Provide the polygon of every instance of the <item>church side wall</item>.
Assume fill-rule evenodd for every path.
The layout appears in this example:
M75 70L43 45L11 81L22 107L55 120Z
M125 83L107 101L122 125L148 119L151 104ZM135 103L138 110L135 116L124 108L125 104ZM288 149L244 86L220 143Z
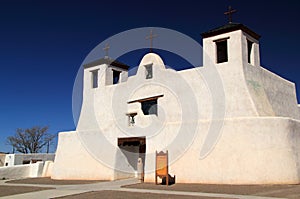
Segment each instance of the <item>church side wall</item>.
M297 106L297 102L295 86L293 83L288 81L269 71L261 67L257 67L247 64L244 67L245 80L250 94L253 101L255 105L256 109L260 116L277 116L290 117L296 119L300 119L300 115Z
M184 154L180 159L170 163L170 175L176 175L176 183L200 183L233 184L296 184L300 182L300 139L299 132L300 124L298 121L284 118L275 118L262 117L258 118L225 119L220 138L209 154L204 158L200 160L200 152L203 141L203 131L209 127L209 124L205 122L200 122L200 127L197 138L194 140L193 144ZM155 178L153 173L148 173L146 176L146 182L154 182ZM173 151L169 151L169 156L173 155Z
M242 70L238 68L232 68L229 70L230 65L225 64L218 66L214 66L218 70L216 70L213 78L210 74L206 72L207 68L205 67L199 67L199 68L182 71L180 71L180 75L188 82L189 82L190 86L194 91L199 108L199 119L212 119L212 111L223 111L223 108L225 108L225 118L244 117L248 117L257 116L257 113L253 104L245 83L244 82L244 78L242 73L241 75ZM217 81L220 82L221 87L215 88L213 84ZM212 102L214 99L217 103ZM224 119L222 118L213 118L216 119ZM213 67L212 65L207 67ZM235 82L239 82L238 84Z

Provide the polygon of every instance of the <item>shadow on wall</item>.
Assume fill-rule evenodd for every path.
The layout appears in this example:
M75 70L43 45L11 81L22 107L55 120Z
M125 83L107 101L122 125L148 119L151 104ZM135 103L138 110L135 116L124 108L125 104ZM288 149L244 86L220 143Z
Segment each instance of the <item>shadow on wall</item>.
M137 178L138 176L138 161L140 157L143 161L143 165L145 165L145 153L141 153L141 146L139 145L131 145L119 146L119 147L116 153L115 166L114 171L115 169L115 180L117 179L132 178Z
M291 132L289 132L288 137L292 150L294 160L296 164L297 172L297 177L299 182L300 180L300 144L299 129L299 124L293 120L290 120L289 123L289 128Z
M0 153L0 167L1 167L5 165L5 160L6 154L4 154Z

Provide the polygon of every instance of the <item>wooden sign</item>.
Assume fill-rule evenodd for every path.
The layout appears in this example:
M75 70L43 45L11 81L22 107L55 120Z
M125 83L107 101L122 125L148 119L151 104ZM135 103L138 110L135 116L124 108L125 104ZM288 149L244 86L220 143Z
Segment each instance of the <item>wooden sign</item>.
M158 176L163 176L167 175L167 156L165 155L157 155L156 160L156 171Z
M157 183L157 177L163 178L164 177L166 178L166 182L167 186L169 184L168 173L168 152L167 150L165 154L163 151L162 151L158 153L157 152L156 150L156 164L155 179L156 185Z

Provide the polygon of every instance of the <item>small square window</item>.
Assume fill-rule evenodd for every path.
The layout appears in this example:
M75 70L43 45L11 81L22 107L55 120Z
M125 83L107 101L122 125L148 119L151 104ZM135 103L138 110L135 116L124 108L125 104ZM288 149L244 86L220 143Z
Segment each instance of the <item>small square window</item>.
M146 66L145 67L146 79L150 79L154 76L153 75L152 65L148 65Z
M128 116L128 126L134 126L135 124L135 116L138 114L136 113L129 113L125 114Z
M95 70L91 72L92 74L92 88L97 88L98 86L98 70Z
M223 41L218 41L216 42L217 58L217 63L221 63L229 61L228 60L228 53L227 44L227 40L221 40Z
M149 100L141 102L142 112L143 110L144 115L150 115L152 114L157 115L157 99L153 99L155 100Z

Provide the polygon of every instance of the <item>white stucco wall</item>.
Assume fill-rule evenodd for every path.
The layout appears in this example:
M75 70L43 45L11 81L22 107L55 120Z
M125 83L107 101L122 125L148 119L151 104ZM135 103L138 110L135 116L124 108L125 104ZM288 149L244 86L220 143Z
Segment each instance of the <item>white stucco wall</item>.
M294 184L299 183L300 177L299 169L300 153L300 144L299 129L300 125L299 121L292 120L285 118L277 118L266 117L262 118L251 118L225 119L221 137L211 152L205 159L200 159L199 152L200 144L202 140L201 134L199 134L191 148L178 160L172 163L170 169L170 173L176 175L177 182L188 183L207 183L230 184ZM147 181L154 182L154 174L151 174L146 177ZM200 126L207 126L204 122Z
M95 160L92 155L88 153L78 138L77 132L65 132L59 134L59 141L56 155L55 159L55 163L52 170L52 179L89 179L93 180L94 179L113 180L113 170L105 167Z
M36 162L38 163L23 165L18 165L12 166L0 167L0 178L11 179L29 178L32 177L39 177L42 175L43 167L43 162Z
M7 154L5 157L5 161L4 165L7 166L11 166L15 165L15 154Z
M255 67L245 63L244 68L245 80L247 84L248 90L255 105L257 111L260 116L276 116L289 117L297 119L300 119L300 114L297 108L298 104L296 94L295 84L289 81L284 79L273 73L261 67Z
M136 171L134 161L138 156L129 156L117 146L117 138L146 136L145 181L154 182L155 151L168 150L170 157L170 173L176 175L176 182L203 183L240 184L262 184L300 183L299 144L299 112L294 85L280 77L260 67L258 42L240 30L208 38L203 40L204 52L204 66L178 72L165 68L163 61L159 56L151 53L146 55L142 60L136 75L128 78L116 85L110 85L107 80L112 78L111 68L104 64L84 69L84 95L81 113L76 131L60 133L57 151L51 177L55 179L96 179L111 180L134 176ZM228 62L216 64L214 40L228 38ZM158 95L158 115L144 115L139 100ZM252 63L248 65L246 39L254 41ZM99 87L91 89L91 74L92 70L99 70ZM145 65L153 65L153 79L145 79ZM212 139L212 143L207 154L200 158L200 154L208 139ZM217 134L209 134L211 127L216 121L222 124ZM128 124L128 113L136 113L134 128ZM218 97L223 103L215 103ZM217 88L217 81L221 83L221 87ZM130 173L119 172L118 170L126 171ZM224 110L224 114L216 114ZM215 94L220 91L220 95Z
M42 177L51 177L52 174L53 164L55 162L51 161L46 161L45 160L43 169L42 173Z

